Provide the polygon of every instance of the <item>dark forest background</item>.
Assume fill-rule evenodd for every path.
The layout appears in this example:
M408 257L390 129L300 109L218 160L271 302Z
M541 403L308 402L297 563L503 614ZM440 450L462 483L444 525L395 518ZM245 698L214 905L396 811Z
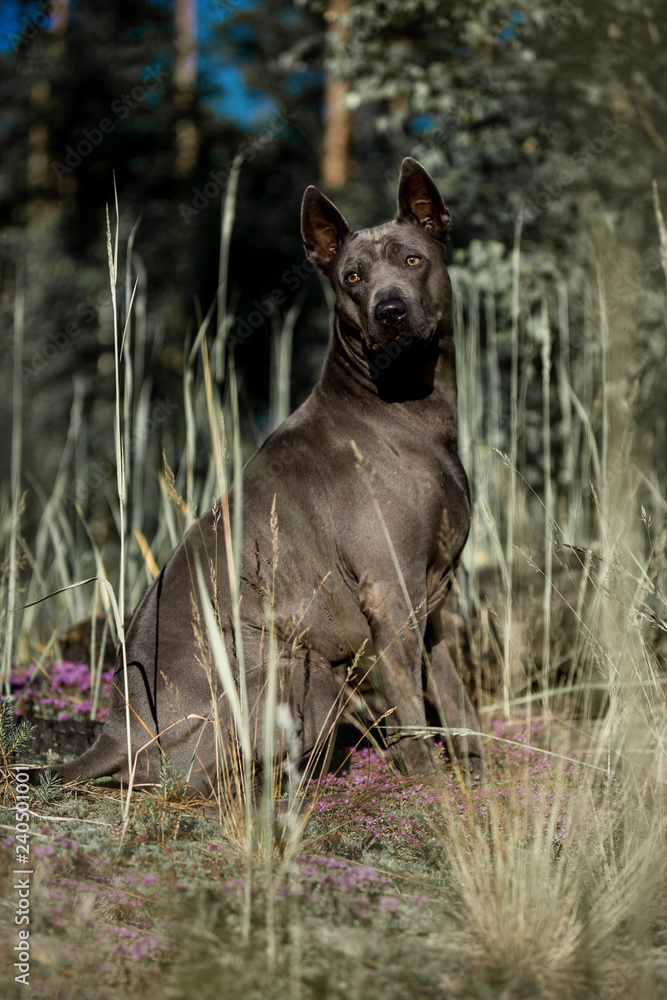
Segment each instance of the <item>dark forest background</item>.
M315 181L330 195L357 229L393 216L399 163L404 155L416 156L435 177L455 218L450 256L460 287L506 268L507 280L494 300L502 380L493 424L500 448L510 406L511 258L517 237L522 255L520 331L524 372L540 359L534 319L544 298L557 316L559 286L568 286L570 363L585 363L588 323L601 306L586 294L606 260L620 267L608 313L630 304L624 377L632 392L642 451L662 476L665 465L665 295L651 182L667 201L666 4L657 0L563 0L515 10L495 0L378 2L131 0L102 5L83 0L43 0L39 3L3 3L0 24L0 393L2 510L7 517L14 374L18 362L23 392L23 486L28 490L23 528L28 536L57 473L75 399L79 415L75 469L107 468L113 461L113 339L105 229L106 204L114 227L116 188L120 215L120 301L138 281L134 312L145 355L140 364L165 439L177 454L183 426L183 385L188 349L211 307L209 338L222 380L224 356L234 350L247 448L255 447L276 420L269 391L275 330L294 320L289 406L303 401L317 377L328 335L328 309L320 278L299 271L303 256L298 221L302 190ZM236 193L224 322L216 319L222 203L235 157L243 155ZM104 494L115 482L88 476L89 488L70 491L102 541L114 532ZM530 378L520 453L528 481L541 481L541 414L531 430ZM26 310L21 360L16 358L12 335L18 291ZM587 403L595 427L595 399ZM71 502L64 516L78 520Z

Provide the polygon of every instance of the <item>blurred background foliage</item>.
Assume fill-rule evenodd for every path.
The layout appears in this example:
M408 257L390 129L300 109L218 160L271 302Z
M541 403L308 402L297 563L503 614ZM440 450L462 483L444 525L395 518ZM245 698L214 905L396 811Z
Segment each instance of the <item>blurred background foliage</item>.
M23 529L29 536L60 465L74 402L78 425L68 497L79 502L98 542L114 535L106 494L113 493L113 338L105 239L105 203L114 219L114 183L120 211L121 300L138 280L133 335L139 347L133 375L146 394L144 417L159 425L169 461L175 463L182 444L184 378L189 348L218 293L221 204L234 156L243 149L223 311L213 315L208 335L233 341L247 449L255 447L277 420L270 384L277 331L294 322L290 407L304 399L317 377L328 335L328 310L319 277L300 272L299 202L306 184L319 183L358 229L393 216L401 157L415 155L435 177L455 218L449 258L464 313L479 309L480 352L484 358L492 313L499 375L490 418L478 430L500 449L508 448L511 405L511 333L514 326L521 348L522 423L518 450L521 471L536 488L543 482L543 306L561 331L551 353L554 481L567 488L563 412L557 384L564 363L573 377L591 363L590 331L604 313L623 317L619 399L633 399L642 452L662 483L665 470L665 285L651 187L654 177L666 202L663 178L667 146L667 5L658 0L562 0L515 10L500 2L247 0L118 0L103 6L87 0L13 1L0 12L0 298L4 335L0 341L0 454L5 512L8 508L12 382L16 365L11 334L16 290L25 295L25 332L20 372L24 394L23 466L29 491ZM582 391L581 401L597 434L600 407ZM511 260L515 247L521 251L520 289L513 289ZM162 459L142 446L139 456L157 470ZM602 273L612 276L601 297L592 295ZM79 524L71 501L63 516ZM201 449L197 460L205 473L209 457Z

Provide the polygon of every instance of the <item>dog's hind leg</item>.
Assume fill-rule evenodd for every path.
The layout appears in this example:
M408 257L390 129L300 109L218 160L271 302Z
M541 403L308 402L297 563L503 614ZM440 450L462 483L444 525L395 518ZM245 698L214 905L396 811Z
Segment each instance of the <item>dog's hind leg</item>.
M69 763L58 765L55 769L61 777L64 782L85 781L104 776L110 776L120 772L127 771L127 745L118 740L105 728L93 745L82 755Z
M277 760L296 756L292 763L302 765L314 751L322 751L325 761L328 753L324 746L330 742L338 720L337 703L340 694L331 665L324 657L312 650L302 648L282 658L279 670L281 679L276 708L276 734L274 738L274 753ZM258 711L253 709L257 730L262 726Z

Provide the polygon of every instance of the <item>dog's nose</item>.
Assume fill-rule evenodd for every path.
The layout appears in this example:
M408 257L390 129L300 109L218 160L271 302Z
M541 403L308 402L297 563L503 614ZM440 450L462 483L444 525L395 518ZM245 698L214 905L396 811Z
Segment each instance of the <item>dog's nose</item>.
M394 325L403 320L407 312L407 308L405 302L399 298L389 298L378 303L375 308L375 317L377 321L390 325Z

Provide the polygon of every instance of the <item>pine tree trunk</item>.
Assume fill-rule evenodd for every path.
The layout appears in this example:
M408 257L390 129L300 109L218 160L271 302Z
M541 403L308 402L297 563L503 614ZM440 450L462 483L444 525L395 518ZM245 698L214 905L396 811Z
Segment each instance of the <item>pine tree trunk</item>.
M347 87L346 81L333 79L327 70L325 80L325 108L324 131L321 161L321 174L323 185L331 189L341 188L346 184L348 176L349 114L345 106ZM333 49L340 45L344 37L340 22L340 16L346 14L350 7L350 0L331 0L324 18L330 23L330 44Z
M54 7L50 16L49 31L52 36L56 38L61 38L66 34L69 23L70 9L70 5L69 0L60 0Z
M45 78L34 85L31 90L32 122L29 129L26 168L26 180L28 191L27 215L29 224L33 226L40 223L45 217L51 217L56 208L52 195L56 186L55 177L50 167L52 156L49 120L51 112L51 87L48 71L45 71ZM51 14L48 26L50 60L63 60L65 55L65 42L69 19L69 0L60 0Z
M197 162L199 146L199 133L193 117L193 112L196 100L198 51L197 34L197 13L196 0L175 0L174 8L175 30L175 66L174 70L175 106L181 117L176 121L175 136L175 148L174 175L180 178L187 177L193 170Z

